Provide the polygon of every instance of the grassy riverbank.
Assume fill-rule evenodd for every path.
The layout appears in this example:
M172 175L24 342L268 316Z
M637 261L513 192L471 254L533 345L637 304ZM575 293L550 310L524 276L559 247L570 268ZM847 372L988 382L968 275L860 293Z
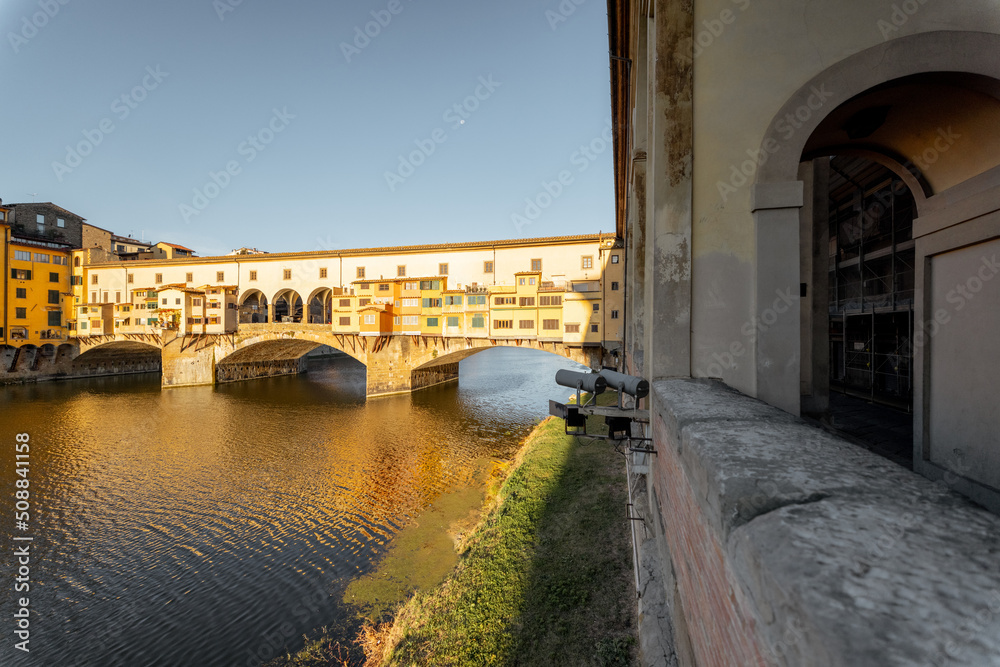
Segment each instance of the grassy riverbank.
M586 442L564 435L562 420L549 419L541 424L526 441L498 490L488 496L484 515L472 531L457 538L458 564L440 586L415 594L399 608L392 622L367 626L359 639L370 665L631 665L635 655L635 608L623 457L605 442ZM346 657L345 649L321 640L311 645L284 665L341 665L336 656ZM359 646L348 647L354 662L359 658Z

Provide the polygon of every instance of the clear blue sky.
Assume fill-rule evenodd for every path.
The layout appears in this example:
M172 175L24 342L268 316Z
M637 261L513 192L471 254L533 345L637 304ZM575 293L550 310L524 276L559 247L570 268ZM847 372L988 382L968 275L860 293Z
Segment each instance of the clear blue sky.
M187 245L208 256L244 246L281 251L515 238L614 230L612 148L600 138L610 120L606 2L585 0L560 22L559 0L434 0L321 1L317 0L175 0L157 3L128 0L5 0L0 6L3 36L0 52L2 155L0 162L0 196L7 203L49 200L115 232ZM550 202L542 183L556 181L563 170L569 177L559 193ZM526 197L548 206L535 212L527 208ZM514 213L532 224L515 226ZM373 38L356 38L367 27Z

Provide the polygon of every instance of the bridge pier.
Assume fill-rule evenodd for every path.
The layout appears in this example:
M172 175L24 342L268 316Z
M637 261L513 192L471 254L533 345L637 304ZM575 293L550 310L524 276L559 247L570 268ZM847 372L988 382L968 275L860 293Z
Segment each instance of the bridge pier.
M215 345L197 345L197 337L189 336L179 336L173 331L163 331L161 387L177 387L215 384Z

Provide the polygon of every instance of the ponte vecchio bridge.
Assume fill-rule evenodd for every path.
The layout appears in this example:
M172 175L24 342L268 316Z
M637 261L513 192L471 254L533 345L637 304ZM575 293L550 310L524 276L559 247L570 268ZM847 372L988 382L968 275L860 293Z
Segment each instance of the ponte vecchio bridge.
M163 386L177 387L236 381L301 372L307 352L325 345L347 354L366 366L368 396L411 391L458 378L458 362L477 352L496 346L524 347L557 354L594 368L610 361L608 354L617 354L621 339L624 263L622 250L614 239L593 235L464 244L158 260L106 262L74 266L76 302L71 320L81 352L73 363L97 373L120 372L128 355L159 355Z

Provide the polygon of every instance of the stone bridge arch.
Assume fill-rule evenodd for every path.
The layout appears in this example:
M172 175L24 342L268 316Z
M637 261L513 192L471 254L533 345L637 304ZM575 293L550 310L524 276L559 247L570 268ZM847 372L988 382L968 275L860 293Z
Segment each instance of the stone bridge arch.
M152 372L162 371L161 356L162 340L159 336L147 335L113 335L80 340L79 354L72 359L71 366L73 374L92 375L107 375Z

